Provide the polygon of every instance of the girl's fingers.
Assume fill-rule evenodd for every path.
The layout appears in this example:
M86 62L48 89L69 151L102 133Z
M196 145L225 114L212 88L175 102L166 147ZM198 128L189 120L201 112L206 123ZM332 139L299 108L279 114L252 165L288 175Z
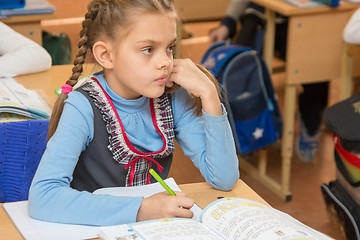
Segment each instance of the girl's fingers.
M191 210L184 208L179 208L176 214L176 217L181 218L192 218L193 216L193 212Z
M174 85L174 81L173 81L169 79L166 83L166 85L165 83L166 87L170 88Z
M193 208L194 202L191 198L187 197L181 197L183 198L178 197L180 198L178 202L178 206L183 208L190 209L192 206Z

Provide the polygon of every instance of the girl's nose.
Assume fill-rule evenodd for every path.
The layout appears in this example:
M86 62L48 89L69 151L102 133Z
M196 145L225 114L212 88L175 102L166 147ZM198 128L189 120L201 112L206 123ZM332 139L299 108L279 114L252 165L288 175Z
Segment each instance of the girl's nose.
M164 68L168 68L172 63L172 60L173 58L171 54L163 54L159 60L158 64L158 68L160 69Z

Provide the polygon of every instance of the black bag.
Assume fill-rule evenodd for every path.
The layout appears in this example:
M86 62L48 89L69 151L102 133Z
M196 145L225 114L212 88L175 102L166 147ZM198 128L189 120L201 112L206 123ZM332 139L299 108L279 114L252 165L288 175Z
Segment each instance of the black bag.
M327 184L322 184L321 189L328 211L332 217L336 218L337 222L341 227L348 240L360 240L360 234L359 230L360 226L360 207L347 192L337 180L329 182L331 183Z
M42 33L43 47L47 50L50 55L52 59L52 65L60 65L71 64L71 46L69 38L65 33L57 34L50 33L46 31L43 31Z
M327 208L332 216L336 218L341 228L348 239L352 240L356 240L360 239L360 201L359 197L360 175L360 159L358 156L360 152L360 131L359 127L360 117L360 94L357 94L336 104L325 110L324 117L327 128L333 133L334 145L334 154L337 170L337 179L327 184L322 184L321 189Z

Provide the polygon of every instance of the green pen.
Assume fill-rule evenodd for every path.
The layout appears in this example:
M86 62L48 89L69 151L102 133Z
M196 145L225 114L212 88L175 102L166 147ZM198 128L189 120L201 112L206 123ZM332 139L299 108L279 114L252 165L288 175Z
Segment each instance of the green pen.
M149 172L165 189L171 196L176 196L176 195L172 190L163 180L153 169L150 169Z

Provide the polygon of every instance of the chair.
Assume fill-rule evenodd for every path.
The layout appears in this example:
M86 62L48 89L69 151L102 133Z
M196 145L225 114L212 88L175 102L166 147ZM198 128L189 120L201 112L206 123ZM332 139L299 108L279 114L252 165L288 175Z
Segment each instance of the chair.
M351 96L352 87L353 71L353 56L356 55L360 55L360 45L349 44L344 42L343 42L342 50L341 63L341 71L340 88L341 86L340 95L340 100L343 100Z
M28 193L31 182L44 151L46 147L47 139L47 132L49 120L26 120L28 121L8 122L0 123L0 202L9 202L27 200L28 198Z

